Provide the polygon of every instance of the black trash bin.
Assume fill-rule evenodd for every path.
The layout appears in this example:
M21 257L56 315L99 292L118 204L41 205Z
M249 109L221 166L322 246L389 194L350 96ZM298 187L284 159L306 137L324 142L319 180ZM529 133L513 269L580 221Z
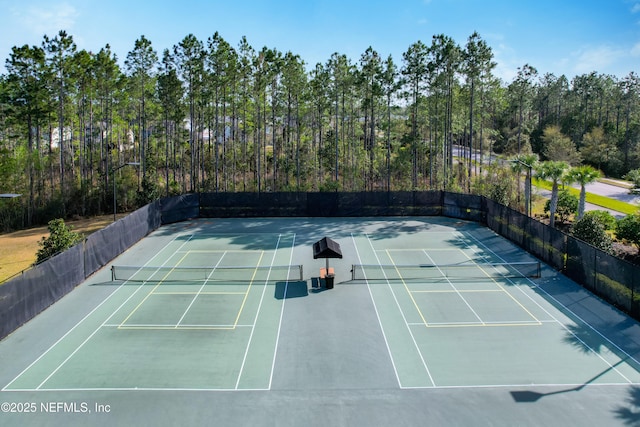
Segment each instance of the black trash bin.
M325 285L326 289L333 289L334 285L334 274L327 274L325 277Z

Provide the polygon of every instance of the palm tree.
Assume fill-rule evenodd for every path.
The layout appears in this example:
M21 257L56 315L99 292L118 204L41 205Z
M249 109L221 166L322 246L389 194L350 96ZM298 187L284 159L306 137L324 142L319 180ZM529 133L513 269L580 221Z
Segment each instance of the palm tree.
M583 165L571 169L568 173L566 177L567 182L572 183L578 183L581 187L577 219L581 219L583 217L585 209L586 190L585 185L595 181L601 177L601 172L589 165Z
M558 185L561 181L569 167L568 163L561 161L546 161L541 163L540 163L536 171L539 178L552 181L552 191L550 203L550 226L555 227L555 214L558 202Z
M531 217L531 184L532 176L531 176L533 168L535 168L538 161L538 157L537 154L523 154L525 155L520 155L511 160L512 164L511 170L516 173L518 181L518 188L520 176L523 172L526 172L525 187L525 212Z

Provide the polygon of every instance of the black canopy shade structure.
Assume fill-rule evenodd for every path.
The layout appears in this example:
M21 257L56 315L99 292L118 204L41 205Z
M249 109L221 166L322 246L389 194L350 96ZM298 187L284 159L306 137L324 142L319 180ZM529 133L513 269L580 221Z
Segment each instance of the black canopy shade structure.
M329 258L337 258L342 259L343 257L339 244L333 240L327 237L325 237L313 244L313 259L326 258L326 265L327 273L329 270Z

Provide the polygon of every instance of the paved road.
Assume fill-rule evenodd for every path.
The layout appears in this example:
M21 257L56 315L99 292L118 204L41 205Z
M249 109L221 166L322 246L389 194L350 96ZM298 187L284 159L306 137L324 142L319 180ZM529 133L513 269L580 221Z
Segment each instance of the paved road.
M626 183L622 182L620 186L599 182L594 182L586 186L586 192L608 197L629 203L640 205L640 195L635 195L629 194L629 189L624 187ZM607 209L599 206L587 203L585 207L588 210L604 210L608 211L617 217L623 217L625 214ZM460 157L466 154L465 148L455 145L453 148L453 156ZM533 191L545 197L550 197L550 192L542 189L538 189ZM473 155L474 161L479 161L480 157L478 151L474 151ZM489 161L489 155L484 155L483 160L485 163ZM509 163L508 160L499 159L497 161ZM579 189L580 185L574 185L574 187ZM493 160L498 158L495 156L491 156Z
M629 194L629 189L623 187L600 182L594 182L586 186L586 190L587 192L619 200L628 203L640 205L640 196ZM607 209L593 204L587 203L585 207L588 210L604 210L608 211L613 215L617 217L621 217L625 215L619 212ZM550 196L550 192L541 189L537 189L537 194L548 197ZM579 186L574 185L574 187L579 189Z
M622 201L627 203L639 205L640 203L640 196L629 194L629 189L622 187L601 182L594 182L586 186L586 191L595 194L604 196ZM589 204L586 208L588 210L604 210L604 208L594 205ZM609 210L615 217L621 217L625 214L618 212Z
M620 186L612 185L606 183L600 182L595 182L587 185L586 188L587 192L605 196L629 203L636 203L640 202L640 196L636 195L629 194L629 189ZM577 185L576 188L580 188Z

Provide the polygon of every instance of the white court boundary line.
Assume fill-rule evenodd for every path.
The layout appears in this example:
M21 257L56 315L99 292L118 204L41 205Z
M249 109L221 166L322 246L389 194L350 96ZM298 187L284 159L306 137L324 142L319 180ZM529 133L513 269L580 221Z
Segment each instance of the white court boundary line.
M268 390L271 390L273 378L277 356L284 313L286 301L286 297L288 290L289 281L286 281L280 314L280 316L276 336L276 343L275 341L271 368L271 372L268 386ZM289 265L292 265L293 255L295 244L296 235L297 234L293 233L291 246L291 250L289 258Z
M640 385L640 382L635 382L631 380L619 370L616 366L619 362L628 363L618 355L610 351L613 356L620 360L614 364L607 361L605 358L572 332L552 314L546 309L524 292L520 286L516 286L520 292L539 308L549 315L552 320L548 321L537 320L541 324L545 323L558 325L570 334L579 342L608 366L608 370L613 371L621 377L626 383L622 382L618 383L585 383L541 384L497 384L475 385L444 386L440 386L433 382L434 386L415 386L405 387L401 385L397 370L385 334L385 342L393 363L397 379L401 389L465 389L499 387L504 387L508 388L517 387L574 387L617 386ZM526 278L531 285L541 290L551 299L573 316L609 343L623 354L630 360L640 364L638 361L583 319L572 311L529 278ZM501 260L506 262L502 257L474 236L469 233L465 233L458 231L454 231L453 234L470 249L474 250L463 237L467 235ZM418 325L425 326L424 323L408 323L404 317L404 314L401 309L402 316L408 328ZM374 300L374 306L379 323L381 321ZM392 288L391 291L398 305L398 301L396 298L395 293ZM504 290L511 298L515 299L510 293ZM423 361L424 361L422 353L417 349ZM507 278L505 279L516 285L511 279ZM381 323L380 324L384 336L384 330ZM374 249L375 255L377 259L377 251ZM537 325L523 325L521 326L538 326ZM370 294L373 301L373 296L370 290ZM413 343L417 346L415 339Z
M432 384L433 385L425 388L432 388L437 386L422 352L420 350L414 335L398 300L395 292L389 280L387 280L387 285L394 299L396 306L400 313L407 330L411 337L411 339L428 377ZM378 264L382 265L368 233L366 233L365 236L374 255ZM405 388L402 383L396 371L399 386L402 390ZM367 281L367 285L370 291L375 306L375 300L371 291L369 283ZM390 346L388 347L390 356L391 356ZM386 274L383 270L383 273L386 278ZM382 329L382 323L380 325ZM394 368L395 370L395 363Z
M231 391L235 389L183 388L132 388L128 387L118 388L85 388L31 389L8 389L8 387L18 379L83 322L97 310L122 288L124 284L119 286L82 319L76 323L73 327L53 344L0 391L7 392L45 392L80 391L90 392L95 391L101 392L106 391L184 391L207 392ZM553 387L582 387L586 388L613 387L625 387L629 385L640 385L640 382L629 382L628 384L620 383L590 383L530 384L497 384L475 385L420 387L400 387L404 389L471 389L494 388L511 388L518 387L529 388L534 387L538 388ZM637 360L583 319L534 282L530 281L534 287L539 289L567 312L562 314L569 314L598 335L630 360L640 364ZM533 303L553 317L547 310L518 287L528 299L532 299ZM495 253L474 236L469 236L491 252ZM554 317L554 321L543 321L547 323L561 323ZM379 323L380 320L374 300L374 307ZM165 245L165 248L175 241L180 235ZM385 335L385 342L389 351L388 343ZM250 389L242 389L242 391L254 391ZM397 378L397 371L394 364L394 368ZM262 389L255 389L256 391L265 391ZM393 364L393 357L390 358ZM108 327L112 325L104 325Z
M397 307L402 317L404 323L412 339L415 349L417 352L425 370L432 384L432 386L425 388L433 388L437 385L432 375L428 365L419 347L412 329L407 320L403 309L397 298L395 290L388 279L387 281L387 285L393 297ZM382 265L378 255L368 234L366 236L372 250L374 250L374 254L379 265ZM418 308L418 311L424 322L425 327L427 325L426 318L425 320L422 313ZM416 303L410 292L409 294L415 305ZM406 387L400 385L401 389ZM383 273L386 278L386 274L383 270ZM391 261L393 259L389 256ZM406 283L405 285L405 291L406 289Z
M378 322L387 350L396 378L399 387L402 388L402 386L394 358L382 323L375 299L372 293L370 285L367 280L367 287ZM352 240L359 263L362 263L362 261L358 247L356 243L354 234L351 233Z
M41 389L44 384L50 379L92 338L122 307L141 289L144 284L142 284L133 292L116 310L111 313L111 315L96 328L93 333L92 333L61 363L54 370L54 371L41 382L36 389L37 390ZM193 236L192 234L180 247L184 246L186 244L190 241ZM163 266L169 261L171 257L169 257L163 264Z
M584 347L601 359L610 369L614 371L628 382L628 384L636 384L619 371L616 366L607 361L602 355L590 346L574 333L570 330L552 314L531 297L522 290L520 286L515 286L519 291L547 314L563 329L577 340ZM590 324L579 316L544 289L536 284L536 283L528 277L527 280L530 284L543 292L548 297L590 329L603 339L613 346L628 358L636 363L640 363L638 361ZM506 262L502 257L485 244L479 239L470 233L458 232L459 240L466 245L469 249L473 250L468 243L463 237L467 236L474 240L479 245L483 247L502 261ZM621 362L624 360L612 352Z
M627 384L615 383L593 383L589 384L573 383L561 383L555 384L551 383L539 384L522 383L506 384L488 384L466 385L451 385L427 387L419 387L409 386L401 387L402 390L423 390L427 389L431 390L476 389L485 389L490 388L505 389L520 388L524 389L539 388L579 388L583 389L590 388L609 388L635 386L640 386L639 381ZM56 388L36 390L30 389L15 389L7 390L6 392L24 393L37 391L39 393L72 392L103 392L107 391L120 392L183 392L244 392L271 391L268 389L243 389L221 388L214 389L208 388L165 388L139 387L117 388L111 387L109 388Z
M54 348L70 334L81 324L104 304L109 300L122 288L128 283L125 281L119 286L101 302L97 306L81 319L68 331L54 343L44 352L23 370L5 386L3 387L1 391L7 391L8 387L12 384L44 357ZM163 251L183 235L179 235L170 241L159 251L145 263L145 267L153 260ZM140 288L145 284L143 283L138 288L127 300L137 293ZM37 388L35 389L29 389L29 391L38 391L41 389ZM116 310L109 316L108 320L115 314ZM181 247L188 242L190 238L180 246ZM91 336L95 334L96 330ZM53 373L48 377L49 379Z
M250 325L235 325L239 327L252 329L238 377L236 388L183 388L123 387L85 388L40 388L70 360L100 329L118 327L118 324L109 323L109 320L146 284L143 283L119 306L71 353L41 382L37 388L22 388L10 389L9 387L61 342L88 318L116 294L128 281L124 282L111 293L90 312L81 319L69 330L28 366L24 369L4 387L0 391L5 392L54 392L77 391L85 392L98 391L202 391L210 392L249 391L266 391L270 389L274 371L275 357L282 319L282 307L278 328L278 332L271 369L268 388L237 388L243 372L246 359L258 316L263 302L269 279L269 275L264 284L259 306L256 312L254 323ZM187 236L189 237L174 253L184 253L181 249L193 238L194 234L180 234L170 241L143 265L143 267L148 265L167 248L179 238ZM283 235L279 233L271 265L276 256L280 241ZM285 233L293 237L290 256L292 260L295 240L295 233ZM214 329L206 326L202 327L193 328L183 327L178 329ZM274 235L277 233L252 233L255 234ZM164 266L169 260L170 256L161 266ZM238 234L230 233L227 235L234 235ZM249 252L262 252L251 250ZM172 325L169 329L175 329ZM156 325L148 325L153 327Z
M442 276L446 278L446 280L451 287L466 304L482 325L491 326L532 326L541 325L542 323L533 313L519 301L498 281L487 273L484 268L460 249L458 248L464 256L488 276L496 287L496 290L504 294L514 302L516 306L520 307L532 320L530 321L487 321L481 318L480 316L463 295L465 293L473 293L482 291L466 291L458 289L452 281L442 272ZM428 257L431 263L435 264L435 262L429 254L427 249L423 249L423 253ZM505 276L501 279L506 280L512 284L515 284L511 278ZM470 326L477 326L476 322L468 322ZM440 322L444 325L456 322ZM464 240L459 238L465 244ZM430 322L428 326L433 324ZM468 243L466 248L469 248ZM439 267L438 270L441 271Z
M259 304L255 314L249 338L247 343L238 375L235 385L234 390L239 390L239 385L243 375L246 362L249 353L255 330L256 323L262 308L263 301L266 294L267 285L271 273L270 269L265 281L263 284L262 292ZM279 247L282 236L282 234L279 234L278 237L271 261L271 268L274 264L274 261ZM273 371L272 369L270 376L272 375Z

